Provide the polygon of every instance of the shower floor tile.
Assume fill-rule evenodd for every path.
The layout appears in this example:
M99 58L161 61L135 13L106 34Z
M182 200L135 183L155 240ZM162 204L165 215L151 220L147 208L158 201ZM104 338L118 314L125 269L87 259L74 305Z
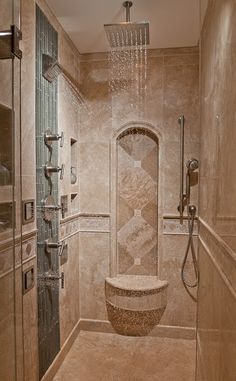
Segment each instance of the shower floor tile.
M151 337L128 337L107 333L89 332L81 331L64 361L53 380L54 381L194 381L195 377L195 340L190 340Z

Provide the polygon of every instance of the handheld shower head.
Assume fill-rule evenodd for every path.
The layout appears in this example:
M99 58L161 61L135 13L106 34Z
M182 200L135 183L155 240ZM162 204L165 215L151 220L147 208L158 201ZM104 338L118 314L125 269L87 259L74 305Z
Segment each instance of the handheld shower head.
M186 164L186 165L188 172L192 172L199 168L199 163L197 159L193 158L189 160L188 160Z

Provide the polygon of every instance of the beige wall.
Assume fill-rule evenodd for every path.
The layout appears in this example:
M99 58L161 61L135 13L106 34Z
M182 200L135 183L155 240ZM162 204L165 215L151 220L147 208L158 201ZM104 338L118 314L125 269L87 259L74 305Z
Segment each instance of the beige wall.
M236 355L236 277L236 248L235 243L236 211L235 206L236 174L234 165L235 161L235 143L236 139L235 128L235 103L236 99L235 82L236 77L235 54L236 28L235 29L236 6L234 1L226 0L210 0L201 36L201 134L200 197L200 238L199 251L200 273L199 301L198 312L198 368L197 381L235 380L236 371L235 361Z
M158 238L158 270L160 278L168 280L170 284L169 291L169 299L167 309L160 324L187 327L195 327L195 305L186 293L181 283L180 276L180 268L187 242L187 234L179 234L179 222L173 218L169 221L164 216L177 216L176 208L178 204L179 186L179 127L177 122L178 116L185 113L186 121L186 160L192 157L198 158L199 150L199 120L198 87L199 80L198 63L199 57L197 48L153 50L148 57L146 102L138 110L130 104L131 95L129 90L109 92L109 66L106 54L87 54L81 56L81 76L82 90L86 99L87 109L82 114L82 119L80 127L80 143L79 147L80 167L79 177L80 181L80 209L82 213L103 215L107 213L111 215L111 230L109 234L101 231L97 234L80 233L80 276L85 280L87 272L90 280L95 280L97 286L95 291L93 281L82 281L80 286L81 292L81 306L90 305L89 310L81 308L81 318L106 320L107 316L104 306L104 277L114 273L115 253L114 230L115 208L114 195L116 184L115 174L116 170L114 162L115 138L125 127L137 126L147 128L156 133L159 140L159 176L158 183L159 187ZM192 188L192 202L197 204L197 185ZM98 252L98 247L103 247L103 252ZM186 225L181 232L186 233ZM108 256L110 256L108 267Z

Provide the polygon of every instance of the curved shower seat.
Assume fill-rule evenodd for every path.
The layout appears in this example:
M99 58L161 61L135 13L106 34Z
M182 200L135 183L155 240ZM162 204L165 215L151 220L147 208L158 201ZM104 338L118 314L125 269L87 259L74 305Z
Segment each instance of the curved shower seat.
M112 278L106 278L105 283L105 287L106 305L109 319L115 331L120 334L131 336L145 336L159 323L167 304L167 294L168 282L160 280L154 276L126 275L120 275Z

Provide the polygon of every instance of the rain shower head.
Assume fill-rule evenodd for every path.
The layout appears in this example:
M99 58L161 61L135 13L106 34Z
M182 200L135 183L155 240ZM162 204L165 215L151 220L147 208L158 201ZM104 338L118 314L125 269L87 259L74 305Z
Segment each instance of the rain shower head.
M45 79L47 79L50 83L57 79L58 75L63 72L63 70L58 61L54 59L50 56L44 53L42 58L43 60L42 65L43 63L43 75Z
M133 4L131 1L125 1L123 4L124 8L126 8L126 22L117 23L113 24L105 24L104 26L110 46L111 48L124 47L132 47L144 45L149 45L149 22L145 21L139 22L130 22L130 9Z

